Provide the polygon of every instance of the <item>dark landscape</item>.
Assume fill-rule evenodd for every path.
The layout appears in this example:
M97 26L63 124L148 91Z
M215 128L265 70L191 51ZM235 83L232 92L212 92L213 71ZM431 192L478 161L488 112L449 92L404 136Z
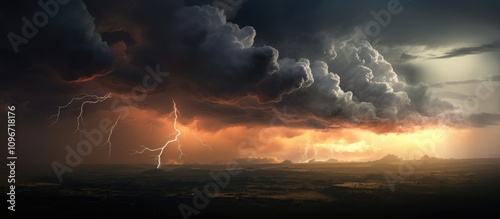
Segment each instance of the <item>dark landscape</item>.
M397 173L401 163L392 164L371 162L359 163L270 164L240 165L240 173L231 177L227 187L221 188L217 194L208 200L208 206L189 218L275 218L276 216L292 218L311 218L354 217L364 215L385 217L436 216L478 216L493 215L500 200L500 174L498 170L500 159L436 160L429 159L424 161L408 161L407 164L415 164L413 174L405 176ZM98 215L110 213L118 215L146 215L174 218L182 218L178 205L183 203L193 208L194 187L203 192L204 185L214 181L209 175L210 171L225 171L226 165L168 165L156 170L154 165L84 165L65 177L61 184L52 173L26 174L19 178L16 200L18 212L32 215L38 213L47 214L55 211L59 215ZM387 172L400 176L399 181L392 182L395 188L392 192L385 177Z

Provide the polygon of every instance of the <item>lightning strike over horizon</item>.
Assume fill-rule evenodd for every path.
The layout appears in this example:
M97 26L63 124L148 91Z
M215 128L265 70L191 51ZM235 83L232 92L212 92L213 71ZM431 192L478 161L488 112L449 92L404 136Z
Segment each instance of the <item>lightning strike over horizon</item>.
M115 122L111 128L107 140L103 145L109 144L108 145L108 160L110 157L112 149L111 136L113 135L113 131L114 131L124 111L122 111L117 118Z
M68 107L75 101L80 101L86 98L91 97L96 95L94 95L83 94L79 97L75 97L71 99L68 103L62 106L56 106L58 107L57 112L56 114L50 116L48 119L49 120L55 117L56 118L55 121L50 124L49 127L53 125L58 122L61 112L61 110Z
M151 149L153 148L146 147L143 145L140 146L144 149L140 151L135 150L132 154L133 155L138 154L142 154L147 151L152 152L160 152L155 157L155 159L157 163L157 169L160 169L162 164L161 160L161 156L162 156L164 151L168 145L174 142L178 142L178 146L177 148L180 152L180 154L179 159L183 160L182 159L183 156L188 157L183 153L180 142L178 140L181 133L180 129L177 126L177 120L179 116L180 113L177 108L175 101L171 101L173 102L173 110L169 115L169 117L173 116L174 120L173 127L175 131L175 137L172 139L167 141L162 147L156 148Z
M64 105L60 106L56 106L58 107L57 112L56 114L50 116L49 119L55 118L55 121L50 124L49 127L53 125L58 122L59 118L60 118L61 110L67 108L75 102L77 101L81 101L81 104L79 108L80 112L77 118L77 129L74 131L82 131L80 127L80 123L81 121L84 125L83 116L84 106L87 104L94 104L102 102L112 97L111 93L109 93L103 96L92 95L86 94L84 93L77 97L72 98L69 102Z
M92 100L87 100L83 101L80 107L80 112L77 118L77 127L75 131L74 132L80 131L81 134L83 130L80 127L80 121L85 127L85 123L83 119L84 106L87 104L95 104L100 103L112 97L111 93L108 93L107 95L101 96L92 95L91 97L95 98Z
M333 159L334 155L333 157L333 153L334 145L330 145L330 159Z
M151 134L152 129L153 127L152 128L153 122L152 122L150 123L149 124L149 129L148 134Z
M193 134L198 140L202 145L207 147L212 151L213 151L213 147L212 149L211 145L204 143L202 139L195 134Z
M313 159L318 160L318 155L317 144L313 144L313 149L315 158Z
M310 137L308 132L307 137L307 143L304 147L304 151L302 155L301 156L301 161L306 162L308 162L309 161L308 154L309 149L310 145Z

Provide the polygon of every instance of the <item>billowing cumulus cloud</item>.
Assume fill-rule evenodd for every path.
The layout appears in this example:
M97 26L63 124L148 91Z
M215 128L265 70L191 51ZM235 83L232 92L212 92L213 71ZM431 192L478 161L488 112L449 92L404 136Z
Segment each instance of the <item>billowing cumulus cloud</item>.
M284 94L290 94L300 89L304 89L308 87L315 82L312 73L309 60L305 59L301 59L297 61L290 59L286 58L279 61L279 65L280 67L279 71L274 72L261 81L258 86L257 94L262 101L271 101L275 100L279 101Z
M63 136L58 134L75 125L75 104L62 112L60 121L48 129L47 118L74 96L84 93L100 95L112 93L112 97L103 103L86 105L84 116L88 130L98 126L102 118L117 119L116 106L129 106L123 120L116 122L125 134L112 140L123 146L119 162L129 161L129 152L142 144L152 147L163 144L168 132L172 131L171 118L166 117L172 108L172 99L180 110L179 125L183 130L181 139L188 152L199 153L193 157L205 162L222 161L237 157L252 158L251 162L279 162L283 158L306 161L312 158L308 153L316 146L325 159L337 156L362 160L377 158L393 149L377 147L393 142L371 142L379 135L409 135L417 129L440 128L444 126L477 127L497 125L499 120L496 113L461 114L457 107L446 101L430 95L431 86L413 80L411 84L406 82L381 50L385 44L401 40L406 33L390 31L393 26L383 30L380 42L351 38L370 15L369 10L378 8L387 4L331 1L248 1L228 23L223 11L208 5L179 0L128 0L120 1L74 0L59 6L58 13L49 20L28 43L19 44L19 53L15 52L8 38L0 41L1 106L15 105L22 116L18 126L29 127L34 134L38 128L45 131L21 140L23 145L47 143L36 152L81 140L78 134ZM22 1L1 9L3 36L11 32L22 35L23 15L30 19L40 8L36 2ZM498 45L481 43L482 47L466 47L448 52L451 57L497 50ZM214 149L223 150L206 159L207 147L195 148L191 146L203 146L195 135L214 143ZM405 62L422 58L409 51L404 50L393 56ZM176 147L168 147L169 162L176 162ZM456 84L476 84L481 81L448 82L433 86L446 86ZM349 137L349 131L363 130L365 137ZM149 77L149 83L158 82L154 88L140 88ZM170 73L159 80L152 75L155 71ZM409 137L400 144L407 144L415 139ZM241 154L253 149L255 154ZM246 150L239 147L242 143L246 144ZM360 11L368 11L365 16L360 15ZM492 81L498 81L498 76L492 76ZM43 139L45 135L57 140ZM146 159L133 157L139 162ZM257 10L263 7L271 7L265 10Z
M47 33L53 28L66 30L53 37L62 39L52 43L30 42L31 49L42 52L38 56L26 55L25 61L44 63L64 81L79 81L99 76L110 75L88 82L106 92L125 94L142 82L145 66L160 66L170 73L165 89L156 89L157 95L174 97L182 96L187 105L199 105L198 116L218 118L231 124L257 123L270 120L262 117L272 115L271 109L287 107L298 115L290 121L291 125L321 128L341 127L362 125L375 128L379 125L385 126L384 130L394 131L406 123L421 124L453 109L453 105L438 99L431 99L427 94L428 86L423 84L412 86L400 80L389 62L365 40L338 40L322 32L312 35L304 40L307 49L296 50L293 58L281 57L278 50L270 46L254 46L257 30L250 26L242 26L226 21L223 11L208 5L186 7L181 0L167 1L128 1L119 8L96 7L97 2L88 1L89 9L81 2L61 6L61 12L51 26L47 26ZM151 98L138 107L161 110L159 104L154 102L157 98ZM109 46L101 39L100 34L111 37L114 43ZM287 44L288 50L292 50L298 41ZM43 40L48 36L42 34L36 39ZM48 47L61 48L54 52ZM110 73L112 59L114 70ZM93 33L96 28L100 33ZM96 17L95 25L92 16ZM71 28L64 26L71 24Z
M199 100L208 100L216 103L222 101L240 101L254 97L257 101L242 107L241 111L247 110L249 107L269 113L269 108L278 108L286 105L300 113L302 118L295 120L299 124L325 128L332 127L342 127L344 122L356 124L360 123L392 123L397 127L402 122L422 122L407 120L428 116L434 116L454 108L444 101L432 100L426 95L427 85L410 86L399 80L391 65L366 41L346 41L342 47L334 45L335 40L322 33L312 37L312 48L303 52L297 51L306 56L296 58L280 57L278 50L268 46L253 46L257 31L250 26L242 27L227 21L221 10L206 5L200 6L186 7L179 1L154 1L146 3L139 2L125 12L117 12L108 16L112 18L121 17L119 21L114 20L113 27L106 27L111 30L126 30L137 43L127 46L126 52L130 59L129 64L137 66L160 63L171 71L177 84L185 84L189 94ZM349 55L350 62L336 61L340 49ZM314 50L319 47L323 49L316 55ZM101 18L103 24L109 25L105 18ZM168 8L169 13L165 13L161 8ZM332 64L337 71L331 73ZM164 19L150 19L157 16ZM441 105L432 109L433 104Z

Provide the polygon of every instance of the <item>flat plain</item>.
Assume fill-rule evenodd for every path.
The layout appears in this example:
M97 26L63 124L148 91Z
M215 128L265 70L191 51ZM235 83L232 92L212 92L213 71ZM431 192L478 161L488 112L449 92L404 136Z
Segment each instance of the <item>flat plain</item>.
M179 208L182 203L196 213L188 218L277 218L321 218L370 216L375 217L454 216L484 216L497 214L500 201L500 159L483 159L451 160L430 159L423 161L409 161L402 163L319 163L297 164L239 164L238 174L220 178L219 185L210 174L225 172L226 165L166 165L156 170L154 165L83 165L77 168L71 173L64 175L64 180L60 183L51 171L37 171L35 167L22 172L17 181L16 212L20 214L41 215L136 215L169 218L183 218ZM204 189L206 185L212 185L207 191L213 195L209 197ZM412 164L412 170L408 169L408 164Z

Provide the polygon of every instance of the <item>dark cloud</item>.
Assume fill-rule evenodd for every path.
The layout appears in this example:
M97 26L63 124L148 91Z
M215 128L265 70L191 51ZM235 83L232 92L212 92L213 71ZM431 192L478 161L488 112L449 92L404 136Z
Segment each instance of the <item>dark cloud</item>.
M126 15L116 15L123 19L112 24L116 25L110 29L127 29L138 43L126 48L131 64L135 66L143 66L161 64L172 71L187 84L196 84L199 93L208 96L219 96L227 99L241 97L247 95L254 89L256 84L266 76L278 70L278 52L270 47L252 47L255 30L251 27L241 28L234 24L227 23L221 11L210 6L202 6L184 7L182 1L151 1L147 2L137 2L133 8L126 12Z
M474 84L487 82L491 82L500 81L500 75L496 75L498 76L492 76L485 78L487 79L481 80L475 79L471 80L457 81L451 81L433 84L432 83L431 87L440 88L447 86L454 85L461 85Z
M252 96L256 97L262 102L279 102L283 97L300 91L301 96L309 96L313 98L303 99L307 101L295 106L306 105L305 109L313 110L312 114L329 117L344 115L357 118L359 113L368 118L375 118L369 103L355 103L349 91L346 95L338 85L340 78L329 72L326 64L316 68L310 66L310 61L306 59L299 59L279 58L277 50L271 47L254 47L253 42L256 32L252 27L245 27L241 28L237 25L226 22L221 12L210 6L201 6L185 7L172 1L169 2L157 2L153 4L137 3L133 9L127 11L127 15L111 16L123 18L123 22L115 23L116 26L109 29L123 29L132 30L140 28L140 32L132 33L138 43L127 48L127 52L133 65L144 65L157 62L161 63L173 72L173 78L180 79L176 83L186 83L191 90L190 95L196 95L199 99L228 100ZM323 96L325 100L319 104L328 108L315 107L314 97ZM167 8L174 11L166 16L162 8ZM168 18L151 20L146 17L160 17L168 16ZM315 83L314 77L318 79Z
M413 60L419 58L417 55L414 55L406 53L402 53L400 57L401 61L405 62L408 61Z
M475 47L467 47L455 49L451 51L445 53L445 55L440 56L432 58L433 59L440 59L458 57L483 53L487 52L500 51L500 43L496 41L496 43L487 44Z
M469 116L469 120L471 123L473 125L477 127L483 127L493 125L498 125L500 121L500 114L483 113L479 113L477 114L473 114Z
M435 96L442 98L453 99L462 100L466 100L469 98L473 98L473 95L470 95L459 92L449 91L443 91L439 92L433 92L432 94Z
M369 21L373 21L374 17L369 13L372 11L376 12L387 9L388 0L363 1L359 0L348 1L336 0L316 0L312 1L292 0L278 0L274 1L258 0L247 1L233 21L241 26L253 26L259 33L256 38L256 45L270 45L276 48L286 57L299 58L289 55L285 49L278 45L291 39L298 38L303 35L308 35L327 31L330 35L341 36L351 33L354 28L363 28ZM486 0L472 1L463 0L454 2L429 0L409 1L400 0L400 5L404 8L401 13L392 15L389 24L383 28L378 36L370 39L374 45L419 45L440 46L453 44L460 40L467 42L476 40L480 43L485 43L499 37L498 32L494 29L500 24L500 17L496 9L500 7L500 2Z
M111 103L132 96L131 91L142 84L147 72L147 66L171 73L158 87L148 91L147 100L135 103L148 118L122 121L135 129L143 129L141 122L168 114L174 98L181 113L179 122L188 127L212 133L237 125L246 128L280 126L307 128L345 130L339 135L346 137L349 126L379 132L402 132L432 124L482 127L499 124L498 114L476 114L469 116L456 112L457 108L448 102L429 95L431 86L420 83L419 70L408 61L418 58L409 53L397 54L396 59L407 65L393 66L376 47L380 45L444 45L450 41L450 33L460 36L465 32L473 33L468 25L461 26L464 17L476 18L480 26L498 24L497 3L481 1L477 3L459 1L452 3L441 1L401 1L405 11L392 17L392 22L380 35L367 41L354 39L357 30L373 18L369 12L385 9L388 1L298 0L249 0L229 23L222 11L210 6L213 1L177 0L83 0L72 0L68 4L60 5L58 13L48 21L28 43L20 45L18 55L13 49L7 37L0 41L1 106L15 105L19 116L20 133L30 133L29 138L22 138L20 145L40 145L30 157L52 161L57 155L39 156L47 151L65 151L59 147L82 140L79 134L59 135L75 125L75 104L64 111L57 125L48 128L48 118L71 98L85 92L98 95L113 93L112 99L97 105L86 105L85 112L86 128L96 128L103 117L115 119L118 115L111 111ZM10 32L21 34L23 25L22 16L32 19L34 14L41 10L36 1L13 1L0 9L2 33L5 37ZM454 56L486 52L498 48L498 43L479 47L457 49L446 55ZM247 162L276 162L267 158L255 158ZM481 81L448 82L441 86L465 83L477 83ZM458 30L448 33L442 29L452 25ZM436 37L439 33L447 33L446 37ZM240 133L243 139L248 139L247 133ZM493 76L490 80L499 81L499 76ZM34 152L28 146L21 150ZM118 138L124 142L132 138Z
M381 33L375 40L377 44L390 45L425 45L433 47L453 46L457 43L487 43L498 39L499 35L495 28L500 24L500 16L495 9L500 7L500 2L485 0L474 1L460 0L452 3L442 0L437 1L429 0L420 0L418 1L400 1L404 8L403 11L392 19L390 24L381 31Z
M102 42L100 35L94 32L95 26L90 15L81 1L71 1L66 4L58 4L58 11L54 11L54 17L48 16L36 2L27 1L20 5L15 4L3 8L7 15L2 21L2 36L16 36L23 42L18 45L17 40L2 40L1 45L2 50L1 54L2 66L13 69L27 69L42 66L58 75L62 80L71 81L105 75L112 69L112 56L106 44ZM34 25L34 15L41 13L46 14L46 25ZM27 36L25 32L33 32ZM14 52L17 47L18 53ZM22 18L28 18L24 21ZM38 16L38 20L42 20ZM24 29L29 31L21 31Z
M67 99L67 95L72 95L79 92L82 87L78 81L104 76L113 70L113 57L106 43L102 41L100 35L94 32L95 28L92 17L87 10L85 4L80 1L70 1L66 4L57 4L57 7L49 6L53 11L48 15L36 1L17 1L0 8L1 22L1 34L3 38L0 42L0 69L1 73L0 88L2 93L0 102L12 104L25 107L19 108L28 111L27 117L45 116L47 111L53 110L53 106ZM37 15L38 23L33 21L34 15ZM12 43L8 36L16 36ZM44 15L47 19L45 25ZM18 45L18 40L23 41Z
M122 42L126 44L124 45L130 46L135 44L135 42L127 32L123 31L118 31L114 32L105 32L101 33L101 36L104 42L111 46L112 45L118 42Z
M60 12L26 47L28 51L1 61L2 70L20 73L8 77L8 81L20 84L22 80L34 81L36 72L40 72L55 85L52 95L58 96L50 104L62 97L69 97L84 90L80 82L87 78L86 88L105 93L110 92L129 96L131 89L143 82L146 66L158 66L171 73L166 82L138 107L156 110L161 112L165 111L165 99L181 98L185 105L192 106L184 121L188 122L196 117L215 118L222 123L233 124L267 124L272 110L287 107L296 113L289 125L322 128L337 128L356 125L376 129L380 124L386 131L392 131L404 124L421 124L455 109L449 102L429 97L427 93L429 86L422 84L411 85L401 80L389 62L367 41L350 39L343 33L334 34L330 31L320 31L328 25L331 21L352 25L363 19L347 21L349 9L368 12L373 3L361 7L351 3L330 2L321 0L310 3L302 1L249 1L234 19L234 23L226 21L223 11L208 5L185 6L183 0L155 1L108 1L102 4L98 1L88 0L85 4L79 1L61 7ZM262 42L272 42L271 47L255 42L258 36L255 27L235 24L250 22L248 16L256 17L255 26L262 29ZM257 7L268 7L276 11L259 10L262 16L255 16ZM29 100L31 105L44 106L40 100ZM272 28L264 21L283 23ZM15 16L4 22L10 25L15 21ZM12 95L15 89L8 87L5 91ZM69 92L63 95L55 93L65 89ZM34 90L25 89L26 94L32 94ZM335 7L337 14L327 10ZM326 28L331 30L336 24Z
M407 83L412 85L416 85L423 82L425 78L423 74L423 70L418 66L410 63L407 63L403 64L394 64L393 66L394 70L398 73L398 77L399 77Z
M292 93L300 89L304 89L310 86L314 81L313 76L311 72L310 64L309 60L305 59L301 59L297 61L290 59L283 59L279 61L280 66L280 70L272 74L261 81L258 86L258 94L261 100L264 102L276 100L277 101L281 100L283 95Z

